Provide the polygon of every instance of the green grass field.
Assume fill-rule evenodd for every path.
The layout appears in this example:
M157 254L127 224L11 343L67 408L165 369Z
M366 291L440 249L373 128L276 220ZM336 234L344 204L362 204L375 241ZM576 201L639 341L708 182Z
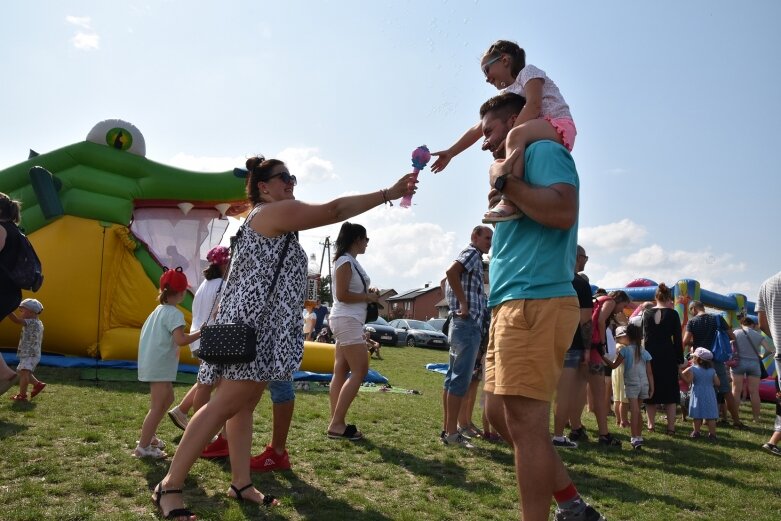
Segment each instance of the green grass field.
M289 442L292 471L253 475L257 488L280 497L283 505L270 511L238 503L226 497L230 476L226 461L199 461L192 470L186 486L185 501L204 520L278 519L283 520L518 520L518 495L509 447L477 440L473 451L443 446L439 441L442 376L425 370L425 363L446 361L446 352L415 348L384 348L382 361L372 359L371 366L388 377L394 386L422 391L421 395L360 392L348 418L367 434L365 440L355 443L327 439L328 397L324 392L299 392ZM0 521L55 520L139 520L156 518L149 491L167 470L167 462L140 461L130 456L148 405L148 388L141 383L80 380L80 370L42 367L35 373L50 386L29 405L10 402L11 389L0 401ZM679 422L677 437L649 433L645 451L633 452L628 444L628 431L615 429L625 446L618 450L599 447L592 441L575 450L560 451L581 493L610 520L777 520L781 518L780 459L759 449L771 432L773 408L765 404L761 422L744 431L720 429L718 444L687 438L691 425ZM254 440L257 454L270 439L270 402L265 395L256 412ZM157 432L172 453L181 433L166 419ZM586 414L585 423L590 435L595 435L593 418ZM187 385L175 385L177 400L186 392ZM751 415L743 405L743 418ZM479 406L474 419L479 426Z

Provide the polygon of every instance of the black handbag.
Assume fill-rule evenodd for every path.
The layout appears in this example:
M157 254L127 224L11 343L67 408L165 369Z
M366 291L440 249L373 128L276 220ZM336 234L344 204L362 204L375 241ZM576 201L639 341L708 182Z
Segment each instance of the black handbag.
M240 323L228 323L224 324L206 324L201 329L200 345L197 354L200 359L213 364L228 364L249 363L256 359L257 337L255 329L248 324ZM267 303L272 301L281 267L292 236L288 234L279 258L270 288ZM208 317L211 317L218 299L216 297Z
M365 320L365 323L373 322L378 319L379 315L379 310L382 306L378 303L374 302L367 303L367 308ZM364 278L361 273L357 266L356 267L354 263L353 266L358 274L363 284L365 292L368 294L368 288Z

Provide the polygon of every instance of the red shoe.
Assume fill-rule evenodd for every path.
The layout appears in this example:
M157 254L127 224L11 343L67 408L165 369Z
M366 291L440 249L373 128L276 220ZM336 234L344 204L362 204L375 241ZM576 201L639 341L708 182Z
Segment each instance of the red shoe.
M220 433L216 440L206 446L202 452L201 457L209 459L212 458L216 458L227 457L229 454L228 442Z
M10 398L11 400L16 401L22 402L26 402L28 401L27 394L18 393Z
M289 470L291 467L287 450L284 451L282 455L277 454L275 450L271 446L267 446L264 452L250 459L250 470L253 472L267 472L281 470Z
M31 393L30 396L32 398L36 396L41 392L44 390L47 385L46 383L39 381L38 383L34 385Z

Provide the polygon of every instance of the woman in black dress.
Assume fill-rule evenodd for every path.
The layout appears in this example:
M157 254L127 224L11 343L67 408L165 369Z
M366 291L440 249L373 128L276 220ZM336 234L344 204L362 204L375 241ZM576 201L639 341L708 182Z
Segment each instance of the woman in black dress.
M671 435L675 434L676 406L680 403L679 372L684 364L681 325L679 314L672 308L673 302L672 292L665 284L660 283L655 295L656 306L644 311L642 322L644 347L652 357L651 363L654 381L654 391L652 396L645 401L648 418L648 430L654 430L656 412L658 405L664 405L667 415L667 434Z

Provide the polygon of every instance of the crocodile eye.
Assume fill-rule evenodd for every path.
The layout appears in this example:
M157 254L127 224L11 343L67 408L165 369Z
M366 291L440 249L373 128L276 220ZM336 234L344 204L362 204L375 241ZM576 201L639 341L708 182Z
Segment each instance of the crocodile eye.
M101 122L95 125L88 134L86 140L99 144L145 157L145 141L142 134L135 126L128 122L117 119L109 119Z

